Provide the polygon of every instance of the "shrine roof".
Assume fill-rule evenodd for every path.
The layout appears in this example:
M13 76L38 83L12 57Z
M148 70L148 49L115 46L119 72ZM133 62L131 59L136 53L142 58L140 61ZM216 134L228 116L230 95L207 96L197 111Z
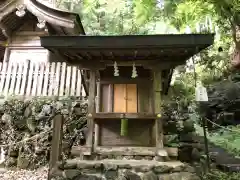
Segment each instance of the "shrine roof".
M4 26L0 27L2 30L6 30L12 32L18 30L19 27L34 16L41 19L41 20L45 20L48 24L54 27L57 34L66 35L70 35L85 34L80 18L78 14L53 8L45 5L36 0L5 0L4 2L0 3L0 21ZM22 7L26 10L26 14L22 17L18 17L16 14L16 9L17 11L18 7ZM60 30L64 31L64 33L60 31ZM58 27L60 28L55 28Z
M87 66L88 62L105 66L116 61L127 64L127 63L131 64L133 61L140 64L154 64L157 62L170 65L165 67L165 69L171 69L176 66L182 64L193 55L212 45L214 40L214 34L166 34L164 35L134 35L112 36L49 36L41 37L41 46L52 51L60 54L65 57L67 62L73 64L82 64Z
M38 19L39 18L42 20L46 21L46 25L48 29L48 33L52 35L74 35L85 34L80 18L78 14L49 7L41 3L37 0L4 0L0 2L0 61L3 56L4 52L4 47L5 41L21 28L26 22L30 22L34 21L37 25ZM23 8L26 13L21 18L15 14L19 7Z

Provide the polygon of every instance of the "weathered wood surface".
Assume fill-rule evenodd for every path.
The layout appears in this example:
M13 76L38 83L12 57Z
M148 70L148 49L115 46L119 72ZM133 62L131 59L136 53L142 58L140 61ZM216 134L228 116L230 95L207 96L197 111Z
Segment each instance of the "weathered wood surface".
M106 119L104 120L96 120L96 121L99 125L101 132L100 141L99 145L102 146L121 146L125 147L129 146L144 147L154 147L155 145L155 141L153 141L153 138L151 134L151 130L154 124L154 119L143 120L133 119L128 119L128 132L127 136L121 136L121 119L116 119L114 120L110 119Z
M154 95L154 107L155 113L160 113L161 115L161 100L162 100L161 96L162 86L161 88L162 76L161 71L154 70L156 71L152 72L154 73L153 77L154 77L153 85ZM163 124L161 120L161 118L156 118L155 123L156 142L156 148L158 149L162 149L163 147Z
M12 60L11 62L0 63L0 73L1 77L0 82L0 96L7 96L11 95L20 96L32 97L39 96L76 96L78 97L86 95L82 83L81 70L76 67L71 66L67 66L66 63L49 63L30 61L16 61L16 62ZM69 77L66 77L66 71L68 72L67 75ZM37 54L34 56L38 56Z
M88 104L88 119L87 123L88 131L87 135L86 146L89 147L93 148L93 143L94 143L93 139L94 127L94 117L96 112L95 105L96 86L96 72L95 70L91 70L90 73L89 91ZM91 150L93 150L92 148Z
M100 133L99 124L95 123L93 124L95 124L94 131L94 151L99 144L99 137ZM96 112L97 114L100 110L100 95L101 93L100 82L97 82L97 88L96 103Z
M62 145L63 127L63 123L64 119L62 115L60 114L56 114L53 120L53 129L52 144L51 148L50 163L49 162L50 169L53 168L60 159L62 151Z

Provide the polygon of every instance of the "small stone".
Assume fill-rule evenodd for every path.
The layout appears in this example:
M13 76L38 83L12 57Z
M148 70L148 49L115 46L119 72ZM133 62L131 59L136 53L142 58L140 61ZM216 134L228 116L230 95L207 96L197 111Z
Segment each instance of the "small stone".
M152 170L153 168L153 166L143 165L137 165L139 166L135 166L134 169L136 172L147 172Z
M124 177L128 180L141 180L141 177L138 175L132 172L127 170L128 171L126 171L121 175Z
M186 172L181 172L179 173L175 173L169 174L159 175L159 180L200 180L200 176L199 178L196 174L194 174Z
M143 159L142 158L142 156L138 156L138 155L134 157L134 159L139 160Z
M118 166L114 164L104 164L104 169L107 170L117 170L118 168Z
M172 169L172 167L166 166L155 166L153 169L154 172L158 174L161 173L167 173L171 171Z
M194 142L198 142L197 136L195 132L190 132L186 133L181 133L179 137L181 142L190 142L190 143Z
M130 160L134 158L134 156L133 156L128 155L124 156L124 159Z
M182 166L176 166L178 167L174 167L171 172L179 172L184 171L182 170L186 167Z
M152 172L148 172L146 173L142 176L142 180L158 180L158 176Z
M31 116L32 112L32 110L30 106L29 106L25 109L24 113L24 117L28 118L29 117Z
M201 154L197 148L193 148L191 156L194 161L200 161L201 155Z
M115 180L118 176L118 171L114 170L107 170L107 172L106 170L104 174L107 180Z
M77 164L77 168L81 170L82 169L93 169L95 165L94 164L82 163L81 162Z
M154 160L160 162L164 162L164 157L160 156L156 156L155 155Z
M61 110L63 106L63 103L58 101L54 104L55 109L57 110Z
M191 155L192 151L192 147L183 147L179 148L179 150L178 157L180 161L185 162L191 162L192 160Z
M115 180L130 180L128 178L123 175L121 175Z
M8 152L10 157L17 157L18 155L18 150L16 149L14 149L10 147Z
M183 170L184 172L195 173L196 171L197 170L193 167L189 165L186 165Z
M83 174L85 175L81 175L79 176L74 178L74 180L98 180L102 179L98 177L93 175L89 175Z
M5 164L6 167L12 167L17 165L17 159L13 157L10 157L6 159Z
M81 175L81 171L74 169L67 169L69 170L65 170L64 173L64 177L71 180L75 178L80 176Z
M30 164L30 160L26 157L23 157L19 156L17 160L17 167L21 169L27 169Z
M145 156L144 159L147 160L153 160L155 158L152 156Z
M36 126L34 120L35 120L34 117L29 117L26 119L26 123L28 128L31 132L35 132Z
M51 105L46 105L48 104L44 105L43 104L42 112L48 115L50 115L51 111L52 110Z
M69 113L69 110L67 109L61 109L61 114L66 115L70 114ZM68 117L67 115L66 118Z
M12 116L6 113L5 112L2 116L2 118L1 118L3 122L10 123L12 120Z
M132 169L132 166L131 165L126 163L127 164L118 165L118 168L121 169Z
M189 119L183 122L184 130L186 132L193 132L195 130L194 126L194 122L191 120Z
M172 180L171 176L166 174L162 175L160 175L159 178L159 180ZM178 180L180 180L179 178Z

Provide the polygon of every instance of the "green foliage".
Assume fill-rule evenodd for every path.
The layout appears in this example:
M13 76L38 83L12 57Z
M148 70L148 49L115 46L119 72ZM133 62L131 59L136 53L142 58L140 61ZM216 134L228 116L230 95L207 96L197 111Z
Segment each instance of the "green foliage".
M84 26L86 33L90 35L103 35L136 34L147 34L154 28L150 21L154 16L155 7L156 1L154 0L148 1L150 0L141 1L137 0L133 1L111 0L113 1L101 0L82 0L84 1L77 0L70 3L73 5L69 5L70 2L65 0L61 0L58 7L79 13L82 19L82 22Z
M228 151L240 157L240 126L231 127L227 127L232 131L223 130L220 130L214 133L209 133L209 137L210 141L211 141L217 145L221 146L222 147Z
M237 156L238 157L240 157L240 126L229 126L225 128L227 128L230 130L223 129L217 130L214 132L208 132L207 134L209 141L223 148L230 153L231 153ZM196 131L198 135L203 136L203 128L196 124L195 127Z
M240 178L240 173L224 173L220 171L215 170L207 174L203 177L203 180L239 180Z

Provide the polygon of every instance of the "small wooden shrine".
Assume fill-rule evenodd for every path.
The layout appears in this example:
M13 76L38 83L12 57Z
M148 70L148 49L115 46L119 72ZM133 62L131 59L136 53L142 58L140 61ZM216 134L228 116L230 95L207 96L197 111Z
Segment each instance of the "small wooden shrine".
M74 13L63 11L49 7L41 3L37 0L1 0L0 3L0 61L7 62L11 62L24 63L24 61L29 60L33 62L45 63L52 60L49 59L58 59L59 62L62 58L57 55L50 52L42 47L40 43L40 36L57 35L76 35L85 34L80 19L79 15Z
M103 154L111 154L153 156L157 157L176 156L177 152L164 146L163 143L163 130L161 116L161 99L167 94L174 67L185 63L185 61L195 54L213 44L214 34L182 34L168 35L137 35L115 36L55 36L41 37L41 45L50 51L61 55L68 63L76 65L83 69L87 69L89 73L88 86L88 129L87 142L85 147L74 147L81 153L86 155ZM55 133L60 130L55 129ZM60 137L59 133L55 137Z

